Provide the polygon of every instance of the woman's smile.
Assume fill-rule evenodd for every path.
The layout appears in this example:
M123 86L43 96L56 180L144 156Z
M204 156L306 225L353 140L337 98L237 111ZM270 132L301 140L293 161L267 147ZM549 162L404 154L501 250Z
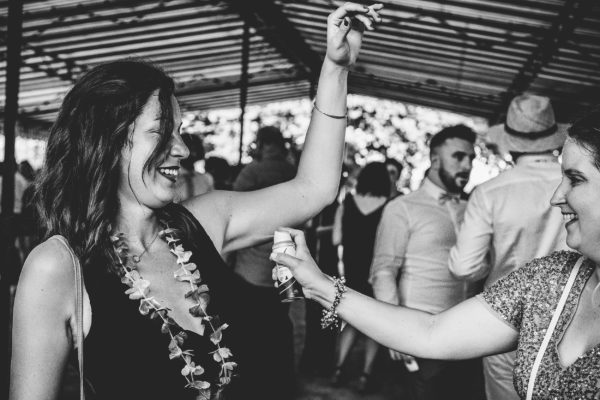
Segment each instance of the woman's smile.
M562 215L563 215L563 219L565 222L565 227L566 227L578 220L578 218L577 214L573 213L569 213L563 212Z
M164 167L161 167L157 168L158 173L166 178L172 182L176 182L179 174L180 167L178 166L168 166Z

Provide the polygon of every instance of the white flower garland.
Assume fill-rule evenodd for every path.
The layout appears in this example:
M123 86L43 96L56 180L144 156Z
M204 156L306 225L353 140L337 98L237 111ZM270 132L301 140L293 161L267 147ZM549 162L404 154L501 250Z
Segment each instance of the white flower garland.
M124 292L132 300L140 300L139 312L143 315L148 315L151 319L162 318L161 332L169 336L171 340L168 347L170 352L169 359L181 359L185 364L181 371L187 382L186 387L198 390L198 399L207 400L211 399L211 394L217 396L231 381L233 371L238 365L231 360L232 354L229 348L220 346L223 336L222 332L227 328L228 324L223 324L216 328L213 324L213 317L209 316L206 311L210 298L208 285L202 283L201 277L196 265L189 262L193 252L184 249L178 236L178 230L171 228L167 228L159 232L159 236L168 243L171 252L177 257L177 269L174 273L174 278L181 282L189 282L190 289L184 296L195 303L189 310L190 314L201 319L202 323L202 328L198 335L204 336L207 325L211 331L209 339L216 346L216 350L212 353L214 361L220 364L219 383L213 386L207 381L196 378L204 374L204 368L192 361L193 350L184 350L182 347L188 335L168 314L170 310L150 295L150 282L142 277L133 263L128 263L128 248L124 234L120 233L111 237L111 241L119 262L119 269L121 276L121 282L130 287ZM179 331L175 335L172 331Z

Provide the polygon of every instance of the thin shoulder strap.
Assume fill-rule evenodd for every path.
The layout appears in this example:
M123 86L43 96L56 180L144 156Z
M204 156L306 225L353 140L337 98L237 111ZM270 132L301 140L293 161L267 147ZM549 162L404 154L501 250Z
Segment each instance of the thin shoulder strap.
M558 321L579 271L581 265L585 257L581 256L577 261L571 272L554 313L534 362L530 376L527 389L526 400L531 400L533 396L533 392L538 372L541 362Z
M79 372L79 380L80 400L85 400L84 385L84 365L83 342L83 334L84 330L83 323L83 282L80 263L78 258L65 238L59 235L51 237L60 241L66 248L71 255L75 278L76 288L76 330L75 335L77 347Z

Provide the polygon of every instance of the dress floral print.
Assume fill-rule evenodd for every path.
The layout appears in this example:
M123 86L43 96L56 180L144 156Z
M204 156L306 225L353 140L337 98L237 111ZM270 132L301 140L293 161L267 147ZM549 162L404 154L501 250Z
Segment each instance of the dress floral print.
M493 309L501 319L519 332L519 337L515 367L513 376L516 390L521 398L525 399L532 366L571 271L580 255L574 252L560 251L543 258L536 259L493 284L478 297ZM559 358L558 345L574 315L582 292L587 281L594 271L596 265L585 259L580 269L541 363L534 387L533 399L600 399L600 343L591 348L569 366L563 366Z

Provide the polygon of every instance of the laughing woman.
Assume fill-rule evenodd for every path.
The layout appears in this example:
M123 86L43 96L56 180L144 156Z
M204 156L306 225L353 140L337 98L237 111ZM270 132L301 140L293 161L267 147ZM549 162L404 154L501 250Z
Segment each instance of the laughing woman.
M56 398L70 350L83 344L77 338L80 331L84 332L85 377L98 399L207 399L227 395L229 383L243 374L245 361L254 366L261 360L243 360L244 338L239 326L231 318L238 300L230 285L232 277L219 254L263 242L280 225L295 225L307 220L334 199L339 178L345 129L347 67L356 61L363 33L354 29L356 20L372 30L382 5L366 7L348 2L328 17L327 52L321 71L317 96L297 176L291 181L267 189L243 193L215 191L177 205L172 203L177 193L177 179L181 160L189 155L180 135L181 116L172 80L158 68L142 62L122 61L98 66L83 76L66 96L49 138L45 166L37 187L39 208L47 240L32 251L23 268L15 300L10 395L13 400ZM76 268L79 261L83 272L82 319L76 309ZM260 394L243 393L245 398L261 398Z
M552 205L560 208L566 220L567 244L577 252L557 252L529 263L488 288L481 294L442 313L435 315L382 303L345 287L342 281L327 277L319 271L306 250L302 233L292 230L297 246L297 258L282 254L272 255L277 262L289 266L299 282L303 285L306 297L317 301L329 310L323 321L327 326L339 317L385 346L417 357L443 359L466 359L518 349L513 379L521 399L600 399L600 206L600 109L573 124L563 150L563 178L552 199Z

